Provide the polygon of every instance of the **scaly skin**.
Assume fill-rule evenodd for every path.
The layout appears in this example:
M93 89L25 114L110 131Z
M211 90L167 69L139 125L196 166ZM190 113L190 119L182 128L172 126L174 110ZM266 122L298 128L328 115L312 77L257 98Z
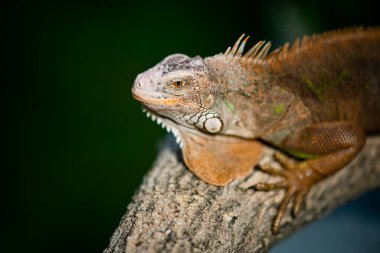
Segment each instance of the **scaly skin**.
M365 144L365 133L377 133L380 129L380 29L376 28L362 29L356 28L331 32L304 38L301 43L297 40L289 50L289 43L267 55L270 44L259 42L243 56L242 54L247 38L241 42L242 36L236 43L233 48L225 53L203 59L198 56L193 58L178 54L170 56L151 69L139 75L136 79L132 92L134 97L142 102L150 115L169 129L178 137L186 164L197 176L209 183L216 185L225 185L237 177L248 175L260 158L261 146L257 140L262 140L279 148L282 152L277 153L275 157L284 169L279 171L267 166L260 168L264 172L283 177L277 184L259 183L253 187L257 190L285 189L286 192L272 227L273 232L278 232L284 214L290 201L293 200L293 212L295 216L299 213L304 196L314 184L335 173L348 164L355 158Z

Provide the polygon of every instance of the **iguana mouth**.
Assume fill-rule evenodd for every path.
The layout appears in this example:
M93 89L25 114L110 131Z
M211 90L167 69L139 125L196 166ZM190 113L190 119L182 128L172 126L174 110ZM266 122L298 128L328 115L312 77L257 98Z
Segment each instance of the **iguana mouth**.
M144 97L140 95L138 95L133 89L132 92L132 96L137 100L147 105L160 106L171 106L180 104L194 108L198 108L200 107L196 104L192 102L184 102L184 101L180 99L170 98L168 99L164 98L160 98Z
M135 94L136 93L132 93L132 96L137 100L146 104L157 105L169 105L181 103L181 104L184 103L180 100L176 99L154 99L150 98L148 99Z

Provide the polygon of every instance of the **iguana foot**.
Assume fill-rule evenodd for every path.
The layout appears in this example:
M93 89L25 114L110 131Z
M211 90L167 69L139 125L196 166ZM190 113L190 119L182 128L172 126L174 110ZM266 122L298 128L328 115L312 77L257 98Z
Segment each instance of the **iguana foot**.
M307 163L307 161L299 162L295 161L279 152L276 152L274 156L277 161L283 166L283 170L274 169L268 163L258 169L268 174L282 177L282 180L276 183L259 183L253 186L254 189L258 191L269 191L279 189L285 189L286 191L283 199L279 207L279 209L272 225L272 233L278 233L282 219L287 209L289 202L293 199L293 207L292 211L293 217L297 217L304 199L304 197L311 187L314 184L321 179Z

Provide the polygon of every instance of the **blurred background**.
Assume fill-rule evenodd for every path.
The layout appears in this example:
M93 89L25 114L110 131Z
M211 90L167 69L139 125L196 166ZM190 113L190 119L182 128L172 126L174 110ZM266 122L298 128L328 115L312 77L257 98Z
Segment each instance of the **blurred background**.
M271 40L276 47L301 35L355 25L379 25L379 10L369 0L311 1L250 1L251 6L233 1L135 1L37 1L11 1L2 4L3 52L5 73L1 93L2 124L5 128L1 171L2 187L1 252L101 252L107 245L135 191L153 162L158 150L158 143L166 133L145 117L139 104L132 99L130 91L137 74L151 67L166 56L175 53L208 56L223 52L243 33L251 35L251 45L258 40ZM380 194L377 190L338 210L275 247L273 252L380 252Z

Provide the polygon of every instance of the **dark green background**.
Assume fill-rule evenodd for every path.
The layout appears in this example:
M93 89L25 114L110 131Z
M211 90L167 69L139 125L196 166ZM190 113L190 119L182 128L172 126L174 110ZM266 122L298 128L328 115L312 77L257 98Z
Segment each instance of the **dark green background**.
M306 2L278 1L258 1L252 6L234 1L196 1L177 2L143 1L133 3L124 1L13 1L2 5L3 33L3 47L5 79L1 89L2 124L5 128L2 176L3 193L0 252L75 252L81 250L85 252L99 252L105 248L129 201L156 156L158 142L165 134L161 129L145 118L138 103L131 98L130 89L137 74L152 66L169 54L178 53L207 56L222 52L243 33L251 35L251 44L260 39L272 40L275 47L302 34L355 25L379 25L378 9L367 0L357 1L310 1Z

